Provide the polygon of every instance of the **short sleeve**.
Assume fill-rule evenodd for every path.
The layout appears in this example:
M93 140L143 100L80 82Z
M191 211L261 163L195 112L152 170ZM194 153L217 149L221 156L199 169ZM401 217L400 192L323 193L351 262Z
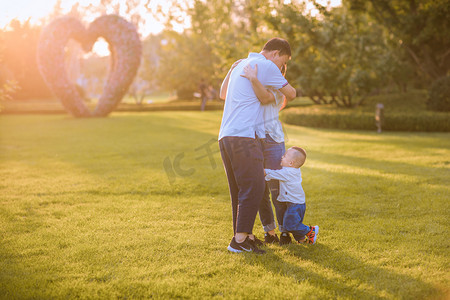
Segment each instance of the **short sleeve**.
M276 89L280 89L288 84L288 82L279 69L272 61L268 60L265 65L264 71L265 71L261 79L261 83L265 86L271 86L275 88Z

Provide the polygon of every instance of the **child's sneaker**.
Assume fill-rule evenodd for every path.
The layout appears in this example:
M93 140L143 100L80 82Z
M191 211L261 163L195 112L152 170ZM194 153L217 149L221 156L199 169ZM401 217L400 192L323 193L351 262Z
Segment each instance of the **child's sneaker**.
M319 231L319 226L315 225L317 226L310 226L311 229L310 230L306 235L307 239L308 240L304 242L307 242L309 244L315 244L317 240L317 238Z
M279 243L280 241L277 235L275 234L276 235L271 235L267 233L265 233L264 238L266 244L268 244Z
M282 245L290 244L292 241L292 240L288 232L282 232L280 236L280 240L279 244Z

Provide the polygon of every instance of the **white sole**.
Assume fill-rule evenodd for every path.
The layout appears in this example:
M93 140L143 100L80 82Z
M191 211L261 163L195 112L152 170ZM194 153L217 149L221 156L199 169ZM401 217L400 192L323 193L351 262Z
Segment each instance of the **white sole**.
M319 226L314 226L314 230L315 234L314 239L312 244L315 244L316 243L319 231Z
M227 250L233 253L240 253L243 251L239 250L233 248L229 245L227 248Z
M234 247L233 249L230 245L226 248L231 252L236 253L248 252L252 252L252 250L250 249L246 250L248 249L243 248L243 250L234 249Z

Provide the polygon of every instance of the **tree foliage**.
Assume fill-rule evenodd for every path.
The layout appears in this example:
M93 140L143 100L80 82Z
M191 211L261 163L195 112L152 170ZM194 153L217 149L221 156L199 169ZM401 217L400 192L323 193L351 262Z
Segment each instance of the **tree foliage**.
M359 0L348 0L354 11L369 11L370 15L392 35L400 46L403 47L408 54L411 62L418 71L423 74L429 79L434 80L448 74L450 63L450 17L450 0L371 0L367 1Z
M0 76L0 112L2 110L2 106L1 103L7 100L11 100L12 99L12 95L17 92L20 88L18 84L15 80L8 79L4 76ZM4 48L0 45L0 75L4 73L2 61Z
M9 23L9 30L0 31L0 39L3 47L1 68L0 81L6 82L8 80L17 84L21 89L16 91L14 97L20 99L42 97L50 97L51 93L40 75L36 61L36 52L39 36L41 31L41 27L36 25L31 25L28 21L22 22L14 20Z
M235 1L227 0L204 1L196 0L187 12L191 19L191 27L182 33L178 33L174 31L166 31L162 34L163 38L161 46L159 50L160 62L157 73L158 81L162 87L170 90L175 89L181 98L192 98L192 94L197 90L201 78L205 79L206 83L217 87L222 79L224 70L230 66L230 61L247 55L248 47L248 40L245 36L246 32L239 29L234 22L232 17L236 8ZM168 19L172 21L173 17Z
M429 93L429 97L427 103L427 108L431 110L440 111L446 111L446 112L450 111L450 76L446 76L435 80L430 89Z
M340 106L353 107L362 103L366 97L383 89L397 87L404 92L410 86L429 87L434 80L448 75L450 54L450 18L450 0L343 0L343 5L335 8L327 7L314 2L318 12L316 16L308 12L306 2L299 0L191 0L180 1L166 0L171 5L167 11L161 7L153 12L158 19L166 22L166 30L155 36L149 36L144 42L144 55L138 77L153 89L176 90L180 98L190 98L198 88L201 78L217 89L232 63L238 59L246 57L249 52L259 52L266 41L275 36L287 39L292 46L292 59L288 65L287 77L293 86L300 89L316 103L334 103ZM38 73L35 61L36 44L41 28L30 24L13 22L9 31L0 31L0 36L5 46L3 69L22 87L18 97L48 96L49 92ZM149 10L155 10L150 1L131 0L125 4L117 0L102 0L99 7L87 7L75 6L70 14L95 15L114 12L124 15L140 28L148 21L139 14L144 6ZM174 29L188 20L191 26L182 32ZM61 13L56 6L55 17Z
M13 100L12 95L16 93L16 92L20 90L20 87L15 80L8 80L7 81L2 83L0 81L0 110L1 112L2 108L1 102L3 102L7 100Z
M389 52L386 47L381 30L366 14L352 14L345 6L328 10L324 6L316 5L322 13L316 17L306 14L304 5L293 2L289 5L282 4L276 8L277 14L270 16L267 20L276 32L285 32L293 49L292 62L289 63L288 70L289 79L293 79L294 85L301 88L304 95L309 96L316 104L327 103L334 103L340 106L352 107L361 104L365 97L386 83L392 71L385 68L387 64L386 57L389 57Z
M200 78L207 78L209 82L217 86L232 63L236 60L247 56L250 51L259 52L266 40L274 36L285 38L290 42L293 52L287 75L289 81L299 88L316 103L334 103L340 106L352 107L360 105L368 95L378 92L380 88L394 84L403 90L419 74L405 59L406 50L399 47L394 37L384 30L372 16L359 10L349 9L349 5L331 9L316 3L319 14L314 17L307 13L305 3L301 1L292 1L287 4L281 0L266 1L256 0L238 1L216 0L206 2L198 0L186 11L191 20L191 28L180 34L170 30L165 33L166 44L160 48L161 63L157 73L160 83L166 88L174 88L185 97L190 97L197 87Z

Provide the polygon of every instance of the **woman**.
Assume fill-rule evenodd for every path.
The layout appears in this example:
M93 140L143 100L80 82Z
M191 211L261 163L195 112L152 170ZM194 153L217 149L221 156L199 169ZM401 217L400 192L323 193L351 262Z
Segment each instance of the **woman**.
M265 138L260 140L264 155L264 167L268 169L280 169L281 159L285 152L284 134L282 125L279 119L279 111L286 106L286 99L282 93L278 90L264 87L257 78L257 64L254 69L249 65L244 68L243 77L249 79L255 92L256 96L260 99L264 97L274 98L272 102L264 106ZM279 190L279 180L270 180L266 185L265 193L260 205L259 210L260 219L263 225L265 233L265 243L272 243L279 242L281 245L291 243L291 238L289 234L283 227L283 213L281 208L282 204L277 201ZM275 232L276 224L275 224L272 206L270 202L270 193L274 204L281 235L280 240ZM287 68L286 64L280 69L284 77L286 73Z

